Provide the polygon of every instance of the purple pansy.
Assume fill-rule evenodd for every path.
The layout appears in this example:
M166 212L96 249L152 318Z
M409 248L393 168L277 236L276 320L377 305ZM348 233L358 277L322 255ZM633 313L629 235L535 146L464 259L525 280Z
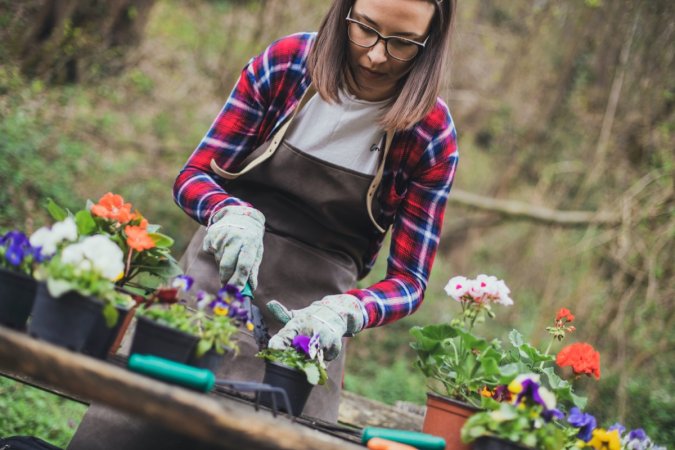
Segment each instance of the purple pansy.
M23 263L26 258L32 257L35 262L42 262L44 259L41 254L40 247L33 247L30 243L28 237L23 233L13 229L0 237L0 245L5 247L4 259L12 266L18 267Z
M620 436L624 434L626 430L626 429L622 424L617 422L609 427L608 430L608 431L612 431L617 430Z
M193 278L187 275L179 275L174 278L172 282L172 287L179 289L184 292L188 292L191 288L194 282Z
M560 419L564 418L564 413L563 413L559 410L555 408L550 409L546 409L546 407L544 407L544 409L541 414L544 419L548 422L555 418L556 419Z
M585 442L589 442L591 439L593 430L597 427L597 422L594 416L583 412L576 407L571 408L571 409L567 419L568 423L579 429L577 437Z
M643 441L647 439L647 436L645 431L641 428L636 428L638 429L631 430L629 434L629 440L634 440Z
M217 293L217 297L218 297L228 304L236 300L243 303L243 297L241 294L239 289L235 286L230 284L227 284L221 288Z
M308 336L302 335L298 335L293 338L292 345L295 350L303 353L308 356L310 355L310 344L311 338Z

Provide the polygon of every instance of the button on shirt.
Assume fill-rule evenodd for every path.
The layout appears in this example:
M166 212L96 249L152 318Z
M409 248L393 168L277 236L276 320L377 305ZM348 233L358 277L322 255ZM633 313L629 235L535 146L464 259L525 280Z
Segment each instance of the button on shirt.
M327 162L361 173L371 175L375 175L383 146L384 132L378 123L389 100L373 102L362 100L341 90L339 94L340 103L328 103L317 94L312 97L298 114L288 132L286 139L288 143L305 153Z

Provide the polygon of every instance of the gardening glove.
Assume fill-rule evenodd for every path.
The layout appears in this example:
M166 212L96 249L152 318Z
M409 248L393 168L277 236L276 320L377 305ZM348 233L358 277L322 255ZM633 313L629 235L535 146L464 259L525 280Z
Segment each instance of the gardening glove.
M266 304L268 309L275 318L285 325L269 342L269 348L276 349L283 349L291 346L294 337L298 335L312 336L318 333L325 360L333 360L339 355L342 345L342 337L351 336L362 330L365 325L365 312L360 301L354 296L347 294L325 296L322 300L314 302L307 307L297 310L289 310L275 299Z
M213 215L203 243L203 250L213 254L219 267L219 274L221 282L225 284L231 284L241 289L249 282L253 291L257 286L258 270L262 259L263 251L263 239L265 218L261 212L251 207L234 205L224 207Z

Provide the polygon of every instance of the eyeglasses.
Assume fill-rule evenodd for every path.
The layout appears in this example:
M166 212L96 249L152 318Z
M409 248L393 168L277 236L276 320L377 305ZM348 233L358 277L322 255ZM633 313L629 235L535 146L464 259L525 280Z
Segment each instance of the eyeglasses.
M345 20L348 22L348 37L351 43L363 48L372 48L381 40L385 41L385 48L388 55L399 61L405 62L410 61L416 57L420 50L424 48L428 40L428 36L422 43L413 40L397 36L385 36L372 27L357 20L351 18L351 7Z

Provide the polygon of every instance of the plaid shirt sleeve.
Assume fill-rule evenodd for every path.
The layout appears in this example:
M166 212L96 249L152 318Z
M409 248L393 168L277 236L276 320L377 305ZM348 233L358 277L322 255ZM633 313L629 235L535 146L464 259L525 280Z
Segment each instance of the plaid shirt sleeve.
M429 276L438 245L447 200L457 166L458 158L455 130L448 113L446 127L429 142L424 152L425 160L409 184L406 195L400 205L393 224L390 251L385 279L365 289L355 289L348 292L361 300L365 319L365 328L381 326L393 322L413 313L421 305Z
M295 62L304 60L313 36L299 33L274 42L260 55L251 59L242 71L228 99L206 134L178 175L174 184L174 200L187 214L203 225L207 225L211 216L225 205L250 205L242 200L230 195L223 189L224 181L213 172L210 166L212 159L222 168L226 170L233 168L268 137L279 121L280 116L293 104L292 98L281 95L284 90L289 90L304 79L304 66Z

